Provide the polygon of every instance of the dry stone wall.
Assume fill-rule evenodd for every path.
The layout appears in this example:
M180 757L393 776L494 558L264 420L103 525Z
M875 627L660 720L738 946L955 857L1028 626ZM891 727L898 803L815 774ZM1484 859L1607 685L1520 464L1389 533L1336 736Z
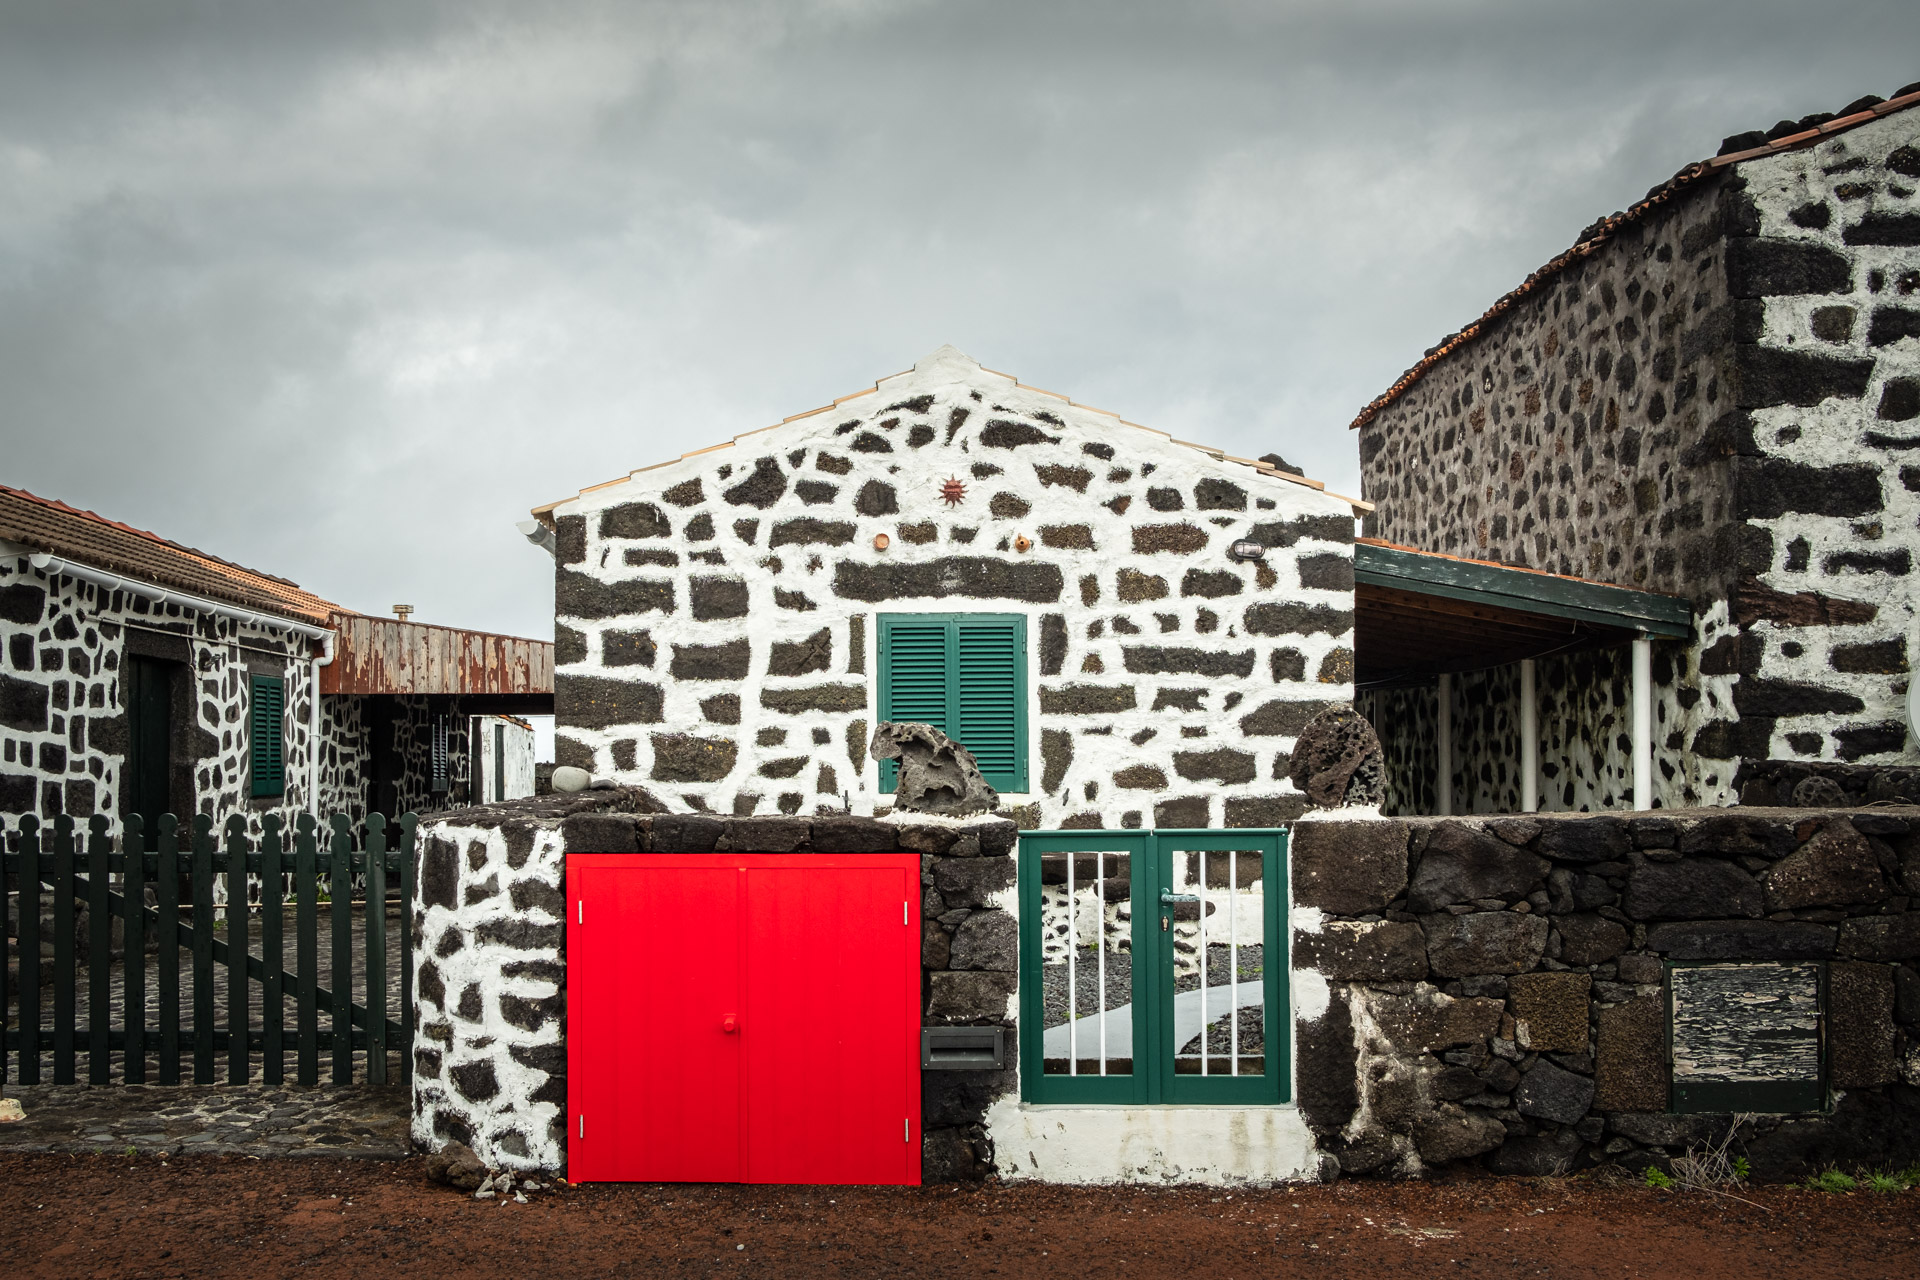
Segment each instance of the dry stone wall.
M1832 1109L1812 1114L1763 1116L1741 1132L1737 1146L1761 1178L1794 1178L1833 1162L1902 1166L1920 1143L1920 859L1920 809L1905 807L1862 812L1811 810L1676 811L1668 815L1300 822L1292 834L1294 965L1328 981L1327 1011L1298 1027L1298 1100L1318 1142L1350 1173L1410 1175L1457 1160L1478 1160L1498 1173L1547 1174L1612 1163L1636 1172L1728 1132L1730 1116L1669 1114L1666 961L1823 962L1828 976L1823 1026Z
M728 814L810 814L878 781L866 748L877 710L877 618L881 613L1014 612L1027 619L1028 793L1008 798L1029 825L1050 827L1269 826L1296 816L1304 801L1285 779L1292 738L1319 709L1352 697L1352 511L1347 503L1018 385L947 349L871 393L712 451L589 491L557 508L556 695L558 761L656 791L672 808ZM1226 552L1236 538L1267 546L1263 562L1235 562Z
M1732 803L1740 761L1789 758L1895 763L1912 758L1902 717L1920 478L1907 455L1920 444L1920 203L1920 113L1905 111L1817 145L1748 162L1679 196L1537 290L1378 414L1360 433L1365 495L1379 504L1365 530L1394 542L1683 595L1695 603L1696 638L1691 646L1660 646L1673 679L1659 683L1658 804ZM1623 680L1597 682L1620 693L1561 707L1567 741L1603 743L1626 715ZM1619 789L1612 761L1565 757L1556 762L1579 796ZM1375 719L1393 727L1410 699L1394 694ZM1553 805L1567 780L1542 792Z

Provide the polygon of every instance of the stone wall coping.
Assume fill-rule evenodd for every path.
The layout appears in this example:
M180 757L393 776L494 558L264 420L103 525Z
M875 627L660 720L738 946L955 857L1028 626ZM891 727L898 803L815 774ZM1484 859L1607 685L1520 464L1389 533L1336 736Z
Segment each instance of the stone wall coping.
M1687 828L1709 820L1739 819L1785 825L1840 816L1849 818L1878 817L1920 824L1920 805L1876 804L1858 806L1817 808L1758 806L1707 806L1691 808L1579 813L1549 812L1497 814L1397 816L1392 819L1417 829L1451 824L1496 832L1501 823L1536 822L1543 824L1606 823L1649 824L1680 824ZM1328 813L1323 818L1338 820L1338 814Z
M658 812L658 802L639 788L614 788L571 793L544 794L422 815L420 829L441 825L492 828L525 821L550 825L574 814L609 812L644 813Z
M423 836L430 839L441 829L529 827L563 830L566 852L647 853L691 852L842 853L914 852L952 856L1004 856L1012 853L1019 832L1013 819L989 816L959 819L923 814L858 817L850 815L799 817L735 816L651 811L656 803L644 789L624 788L514 800L433 815L422 823Z

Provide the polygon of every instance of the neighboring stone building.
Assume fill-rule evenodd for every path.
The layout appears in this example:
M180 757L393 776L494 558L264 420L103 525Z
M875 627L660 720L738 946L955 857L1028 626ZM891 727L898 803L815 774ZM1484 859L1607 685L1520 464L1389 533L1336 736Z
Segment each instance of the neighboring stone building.
M1858 794L1866 783L1838 766L1915 764L1905 705L1920 531L1920 236L1920 85L1887 101L1867 97L1841 111L1728 139L1718 157L1687 167L1625 212L1601 220L1472 325L1445 339L1357 418L1365 497L1377 505L1363 531L1394 544L1687 597L1695 615L1692 641L1656 644L1652 661L1656 804L1730 804L1775 761L1825 761ZM1622 805L1628 767L1626 649L1539 660L1541 804L1556 810ZM1475 726L1456 741L1455 804L1478 812L1518 809L1518 670L1507 661L1455 677L1455 720ZM1430 788L1435 699L1430 686L1362 696L1394 760L1388 806L1418 813Z
M490 712L545 712L551 703L551 645L357 615L294 585L68 505L0 486L0 818L10 830L21 815L191 815L346 814L357 823L369 812L429 811L467 800L470 727ZM533 790L529 760L512 774L523 795ZM486 795L495 798L504 770L492 770Z
M984 369L949 346L874 388L774 426L595 487L534 512L556 532L556 761L649 789L673 808L738 815L838 811L892 787L868 755L872 725L883 719L932 722L968 746L1024 826L1074 828L1272 826L1297 816L1305 802L1287 780L1292 741L1313 714L1352 697L1353 503L1275 466L1184 443Z

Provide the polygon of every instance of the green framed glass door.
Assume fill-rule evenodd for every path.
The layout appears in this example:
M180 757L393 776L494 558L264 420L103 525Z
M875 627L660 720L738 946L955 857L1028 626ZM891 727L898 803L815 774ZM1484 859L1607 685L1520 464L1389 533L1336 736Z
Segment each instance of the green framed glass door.
M1147 930L1155 927L1151 907L1134 908L1154 899L1152 837L1141 831L1113 832L1036 833L1022 836L1018 852L1021 943L1021 1079L1029 1100L1092 1103L1141 1103L1150 1100L1152 1025L1134 1012L1152 1012L1153 966L1134 964L1135 955L1153 955Z
M1288 971L1285 929L1280 928L1284 901L1284 832L1156 831L1155 835L1158 905L1160 1036L1155 1055L1166 1071L1159 1098L1164 1102L1220 1105L1272 1103L1282 1100L1290 1038L1282 981Z
M1023 1099L1038 1103L1256 1105L1283 1101L1290 1090L1285 931L1285 831L1027 832L1019 846L1021 1069Z

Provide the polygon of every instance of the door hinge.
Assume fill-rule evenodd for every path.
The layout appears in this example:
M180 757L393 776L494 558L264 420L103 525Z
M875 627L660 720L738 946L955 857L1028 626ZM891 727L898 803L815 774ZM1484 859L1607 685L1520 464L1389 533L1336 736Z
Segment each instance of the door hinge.
M903 901L903 905L902 922L904 927L910 923L909 915L910 903Z
M579 1118L579 1136L583 1141L584 1137L584 1114L581 1114Z
M910 1142L910 1118L903 1118L903 1142Z
M584 899L577 901L578 916L577 920L580 925L584 925Z

